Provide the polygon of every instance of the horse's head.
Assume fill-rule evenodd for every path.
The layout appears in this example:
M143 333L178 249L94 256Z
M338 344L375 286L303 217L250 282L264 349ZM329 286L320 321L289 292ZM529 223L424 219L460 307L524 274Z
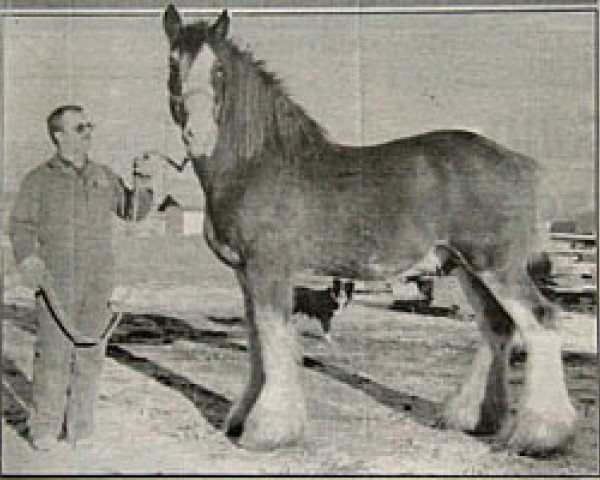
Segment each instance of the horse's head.
M255 159L265 160L263 154L265 149L281 151L279 158L290 158L310 154L312 148L322 144L325 135L319 125L288 97L277 78L265 70L263 62L255 60L250 50L242 50L226 38L229 26L229 18L225 10L213 24L203 21L199 21L185 25L175 7L169 5L164 14L164 28L170 44L170 71L168 84L172 117L183 133L182 137L190 157L213 156L218 137L220 150L231 155L220 155L221 163L225 157L240 161Z
M195 156L205 155L210 156L216 144L217 130L222 108L222 89L224 70L214 51L214 45L226 37L229 24L229 18L226 9L212 25L204 21L184 25L178 11L173 5L168 5L163 20L164 29L170 44L168 89L170 98L170 110L174 121L182 129L190 155Z

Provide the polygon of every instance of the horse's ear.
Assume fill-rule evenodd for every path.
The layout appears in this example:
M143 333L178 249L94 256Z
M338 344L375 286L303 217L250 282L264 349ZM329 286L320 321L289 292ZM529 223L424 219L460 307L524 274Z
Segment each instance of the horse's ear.
M225 8L219 17L211 27L212 34L214 39L220 40L224 39L227 35L230 21L228 13Z
M182 19L180 15L175 6L170 3L164 13L163 20L163 26L166 34L168 38L171 43L177 38L182 28L183 24Z

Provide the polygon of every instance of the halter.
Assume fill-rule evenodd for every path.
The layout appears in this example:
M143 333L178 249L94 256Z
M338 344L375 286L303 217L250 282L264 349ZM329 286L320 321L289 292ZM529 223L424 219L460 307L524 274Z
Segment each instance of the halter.
M199 88L194 88L189 90L184 94L179 94L179 95L169 92L171 109L176 122L179 126L183 129L189 115L188 111L185 107L185 101L190 98L199 95L209 98L209 95ZM221 110L221 106L219 102L214 102L212 112L213 121L218 125L220 122Z
M172 116L176 124L177 124L182 130L187 122L188 113L185 107L184 100L184 96L170 93L169 103Z

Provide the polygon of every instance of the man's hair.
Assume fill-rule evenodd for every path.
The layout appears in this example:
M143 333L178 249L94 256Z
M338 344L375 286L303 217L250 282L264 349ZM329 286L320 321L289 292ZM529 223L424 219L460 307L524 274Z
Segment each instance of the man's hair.
M58 107L49 114L47 118L47 126L49 135L53 143L56 145L58 144L56 138L55 133L62 130L62 118L65 112L70 111L79 112L83 112L83 107L76 105L64 105Z

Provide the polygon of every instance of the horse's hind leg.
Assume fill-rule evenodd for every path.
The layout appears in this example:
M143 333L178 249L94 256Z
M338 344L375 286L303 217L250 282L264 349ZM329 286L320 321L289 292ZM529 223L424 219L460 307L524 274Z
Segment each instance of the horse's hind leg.
M442 417L442 422L445 426L473 433L497 433L505 422L508 410L506 379L510 341L514 330L512 322L485 289L473 279L465 269L459 266L455 271L466 297L476 313L481 334L483 338L478 348L470 370L464 382L460 387L458 393L446 403Z
M245 415L239 443L249 449L271 449L276 447L295 444L303 437L307 418L304 394L301 384L301 357L294 326L291 322L292 296L291 286L287 277L270 271L266 272L258 267L246 266L245 280L253 311L250 341L251 378L241 403L234 407L232 417L240 418Z
M476 422L482 426L488 425L496 430L500 423L504 423L504 430L509 446L522 453L531 454L540 454L563 448L572 435L575 418L575 411L568 398L562 367L560 338L550 325L551 308L544 301L523 268L505 271L501 275L492 272L474 273L465 263L461 263L456 271L462 286L478 312L482 315L482 332L489 343L476 358L484 367L489 364L488 376L484 380L476 368L455 400L451 401L446 412L448 424L458 424L460 419L451 405L467 404L474 411L474 405L466 402L469 382L478 386L481 393L485 382L485 395L481 402L480 415ZM505 377L509 352L507 344L514 324L524 339L528 354L525 385L515 423L510 429L506 422L506 400Z
M527 360L524 389L520 399L514 428L506 432L508 445L519 452L532 455L544 454L563 449L573 436L576 413L568 395L563 371L561 349L561 339L555 328L552 308L543 298L524 269L511 271L503 281L492 275L484 280L499 301L506 312L514 321L523 339L527 353Z

